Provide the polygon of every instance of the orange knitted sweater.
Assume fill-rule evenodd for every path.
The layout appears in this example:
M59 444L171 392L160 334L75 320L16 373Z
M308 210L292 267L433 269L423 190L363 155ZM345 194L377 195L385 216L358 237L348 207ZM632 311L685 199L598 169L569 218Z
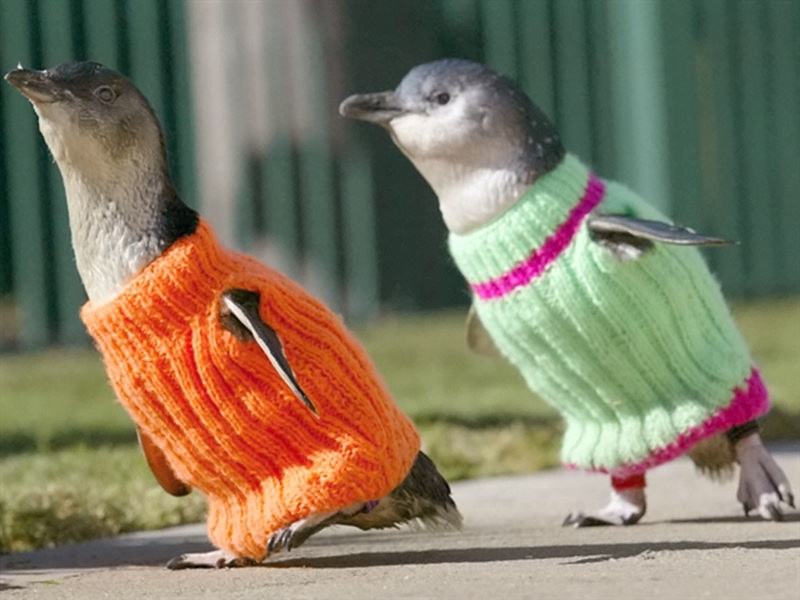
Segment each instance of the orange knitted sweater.
M178 241L140 273L112 301L100 305L86 304L80 314L104 357L108 374L118 397L138 425L157 443L178 478L208 495L208 531L212 543L239 556L262 559L269 534L312 513L333 511L360 501L382 498L402 481L414 462L420 441L411 421L398 410L365 352L331 311L288 279L247 256L220 247L209 227L201 221L196 232ZM232 287L260 292L260 315L278 334L299 383L318 410L318 419L292 394L255 341L241 341L223 327L219 319L221 294Z

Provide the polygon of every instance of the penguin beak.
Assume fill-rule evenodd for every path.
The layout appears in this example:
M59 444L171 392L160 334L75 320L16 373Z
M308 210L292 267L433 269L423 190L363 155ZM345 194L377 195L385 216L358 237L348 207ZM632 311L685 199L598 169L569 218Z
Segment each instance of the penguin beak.
M375 93L351 95L342 102L339 107L339 112L342 116L374 123L381 125L387 125L392 119L408 112L401 105L394 91L384 91Z
M34 104L42 104L56 102L64 98L63 93L59 86L51 79L46 71L26 69L20 67L7 73L4 78L9 83Z

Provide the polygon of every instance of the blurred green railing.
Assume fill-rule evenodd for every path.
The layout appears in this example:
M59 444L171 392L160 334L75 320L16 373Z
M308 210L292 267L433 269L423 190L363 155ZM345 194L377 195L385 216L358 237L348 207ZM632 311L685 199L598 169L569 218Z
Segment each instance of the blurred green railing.
M312 79L308 93L314 121L304 137L280 130L264 153L243 158L236 231L243 247L267 236L292 258L286 268L291 275L312 265L320 293L350 317L363 317L382 307L413 310L467 303L467 293L445 252L445 234L432 193L381 130L339 121L335 106L345 93L392 87L412 65L446 55L482 60L515 78L559 126L569 148L591 162L602 175L622 179L689 226L742 241L738 247L710 251L709 258L729 296L800 293L800 2L793 0L406 0L394 3L369 0L291 0L306 5L311 17L305 41ZM165 126L174 173L185 198L196 199L185 17L191 7L178 0L0 0L0 65L6 70L15 64L50 65L74 57L91 57L128 73L152 101ZM5 85L0 88L0 293L11 294L21 315L20 342L25 347L84 339L76 314L83 297L70 252L61 181L38 135L32 110ZM281 62L280 48L289 42L282 23L270 23L264 59L275 76L288 77L291 61ZM282 95L269 104L287 124L295 108L291 98ZM234 34L225 43L243 44Z
M36 67L50 66L74 59L93 59L129 74L148 97L170 133L168 143L173 172L180 187L192 199L193 155L183 3L152 0L0 0L0 64L4 73L18 63ZM23 347L37 347L51 342L74 343L87 339L76 314L85 298L74 264L70 242L62 180L39 135L34 114L29 105L9 85L0 86L0 266L0 292L12 294L20 317L19 341Z
M557 122L568 148L591 162L601 174L622 180L671 213L679 222L742 242L738 246L710 251L707 255L729 297L800 293L800 2L793 0L441 0L432 7L422 1L403 18L381 19L361 1L363 21L354 23L352 36L360 40L369 36L372 85L359 85L371 89L390 86L415 60L446 54L484 61L518 80L534 100ZM423 194L425 202L432 202L426 190L386 192L387 187L399 188L408 176L396 177L402 157L382 157L385 139L373 146L378 157L374 166L378 207L385 192L393 195L389 204L407 205L407 194ZM378 239L390 235L399 221L404 239L414 227L396 210L382 223L379 217ZM450 303L464 289L459 279L447 276L437 299ZM444 256L439 233L418 254ZM409 261L408 249L395 249L389 264ZM409 57L399 51L405 41ZM438 264L431 272L438 274L444 267ZM434 23L432 37L426 30Z

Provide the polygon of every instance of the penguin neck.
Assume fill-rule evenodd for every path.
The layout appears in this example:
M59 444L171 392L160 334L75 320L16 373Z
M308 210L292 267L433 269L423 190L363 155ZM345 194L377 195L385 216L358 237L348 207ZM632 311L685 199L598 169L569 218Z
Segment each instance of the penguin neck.
M536 177L531 170L489 166L481 167L444 160L432 159L411 159L429 183L438 197L439 207L445 224L450 231L457 234L465 234L491 221L512 207L524 194Z
M168 177L162 169L144 170L131 170L131 174L111 180L88 179L75 169L61 169L66 192L72 241L78 271L89 298L94 303L102 303L112 300L135 275L164 252L176 239L193 232L197 224L198 215L178 198Z

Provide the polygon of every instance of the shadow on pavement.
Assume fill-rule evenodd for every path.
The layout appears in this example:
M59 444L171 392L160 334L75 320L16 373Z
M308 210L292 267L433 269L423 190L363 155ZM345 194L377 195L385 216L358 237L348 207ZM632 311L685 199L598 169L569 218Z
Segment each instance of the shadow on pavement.
M562 558L579 558L567 564L579 564L601 562L609 560L632 557L648 552L692 550L741 549L776 549L780 550L800 548L800 539L788 540L771 540L747 542L697 542L693 541L677 542L567 545L559 546L502 547L416 551L358 553L338 556L277 560L266 563L262 567L271 568L304 567L309 568L350 568L379 567L418 564L463 563L475 563Z
M80 548L73 551L67 546L41 551L0 556L0 572L16 570L27 571L70 569L86 569L123 566L152 566L164 564L170 559L180 554L192 552L203 552L214 549L205 538L200 536L196 539L174 540L167 542L160 542L156 539L130 540L132 539L107 540L97 543L84 543Z
M2 581L0 581L0 592L10 590L15 590L24 589L23 586L9 584Z
M652 522L655 523L688 524L730 523L743 523L757 521L761 519L755 516L754 511L751 511L751 516L748 517L743 515L737 516L703 517L679 519L673 519L662 521ZM782 522L800 522L800 513L790 513L783 516Z
M774 540L731 542L707 542L691 541L640 543L458 548L415 551L404 550L355 553L316 557L279 558L263 564L263 568L295 568L338 569L425 564L470 563L556 559L571 559L565 564L585 564L632 557L651 552L733 549L764 549L783 550L800 548L800 539L780 539ZM93 569L120 566L157 566L182 553L206 551L212 549L202 536L188 536L181 540L160 541L156 538L106 540L101 543L82 545L79 551L72 551L67 547L38 552L31 556L23 554L0 557L0 571L39 572L78 569ZM0 590L14 588L9 583L0 581Z

